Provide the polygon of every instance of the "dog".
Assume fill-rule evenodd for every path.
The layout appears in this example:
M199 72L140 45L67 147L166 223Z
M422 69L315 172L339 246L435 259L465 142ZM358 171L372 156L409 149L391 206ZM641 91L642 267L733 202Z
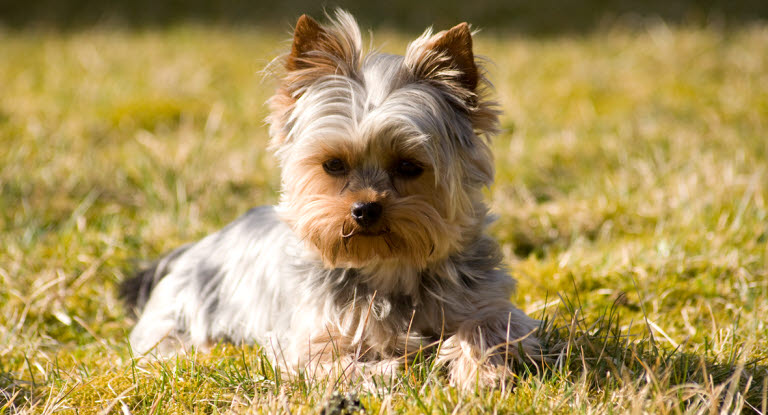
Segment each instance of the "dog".
M498 130L498 107L488 96L490 86L472 51L472 34L466 22L432 35L431 28L408 45L404 56L363 52L360 30L352 15L340 10L324 26L304 14L297 21L290 52L276 60L282 68L277 91L269 101L270 146L281 166L281 198L278 205L254 208L227 226L197 242L181 246L123 284L123 297L141 314L128 339L135 353L160 355L191 346L202 348L218 341L259 343L283 366L295 371L338 366L351 373L391 374L420 350L434 350L436 363L446 368L450 383L462 387L497 384L515 362L542 353L536 333L540 324L509 302L516 284L504 267L499 246L485 231L492 218L481 193L494 179L494 163L489 141Z

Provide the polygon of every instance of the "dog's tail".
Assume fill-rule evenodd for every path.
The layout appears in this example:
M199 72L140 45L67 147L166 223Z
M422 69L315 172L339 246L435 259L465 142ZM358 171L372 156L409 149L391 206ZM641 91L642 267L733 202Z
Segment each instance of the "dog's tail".
M134 275L121 283L119 289L119 294L127 306L133 313L138 314L144 307L149 299L152 290L162 278L170 272L178 257L188 250L191 245L187 244L178 248L162 258L143 268Z

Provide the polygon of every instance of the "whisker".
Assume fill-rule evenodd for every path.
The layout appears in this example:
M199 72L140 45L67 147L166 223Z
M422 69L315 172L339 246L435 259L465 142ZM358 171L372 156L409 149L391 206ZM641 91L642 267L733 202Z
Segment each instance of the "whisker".
M346 224L346 222L345 221L342 225L341 233L341 237L345 239L349 238L354 235L356 234L354 227L352 227L352 230L348 232L345 230Z

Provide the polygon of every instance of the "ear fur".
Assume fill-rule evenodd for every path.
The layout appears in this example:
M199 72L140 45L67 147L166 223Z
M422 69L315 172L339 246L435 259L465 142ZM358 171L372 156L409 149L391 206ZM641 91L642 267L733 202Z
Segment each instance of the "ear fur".
M470 26L466 23L462 23L450 29L434 34L429 30L409 44L403 61L415 81L425 80L443 91L447 99L457 108L465 112L468 116L476 136L470 141L464 162L470 167L466 171L474 175L470 181L487 185L493 181L493 169L492 154L488 145L490 137L498 131L499 122L497 104L487 98L490 85L485 78L481 67L475 61Z
M443 55L448 58L446 63L459 71L458 80L467 89L473 91L477 88L479 78L477 66L476 66L472 49L472 41L471 32L468 24L464 22L448 30L440 32L431 37L427 44L428 49Z
M290 54L286 56L285 64L286 70L293 71L305 68L312 65L310 58L311 52L320 50L322 46L322 39L327 38L328 34L322 26L308 15L303 14L298 20L295 26L292 45Z
M349 13L339 9L328 25L322 25L307 15L301 15L296 24L290 53L283 55L278 62L282 61L284 68L279 88L269 102L271 113L267 120L271 125L270 129L272 147L277 148L284 143L285 135L283 129L298 98L314 83L321 77L335 74L356 79L362 60L362 40L358 25Z
M292 45L290 54L286 55L284 60L285 68L288 73L297 72L296 77L307 77L311 79L323 75L336 73L346 76L352 76L359 68L362 56L361 37L357 24L349 13L339 11L328 27L323 26L307 15L302 15L298 20L295 27Z
M474 94L482 80L482 77L475 62L472 47L471 32L468 23L462 23L450 29L433 35L429 29L423 35L409 44L405 56L405 63L415 78L436 81L462 95L467 93Z

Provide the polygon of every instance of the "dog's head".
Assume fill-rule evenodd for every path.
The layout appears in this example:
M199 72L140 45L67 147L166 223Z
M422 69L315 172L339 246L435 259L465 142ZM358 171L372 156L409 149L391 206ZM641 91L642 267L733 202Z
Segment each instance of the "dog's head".
M367 266L390 260L420 269L461 249L483 229L486 213L480 190L493 180L493 162L487 139L498 127L498 115L493 104L482 97L487 84L472 52L471 31L466 23L433 35L430 30L409 44L404 56L373 53L364 56L359 28L351 15L340 11L327 27L304 15L297 21L291 51L283 57L284 73L277 93L270 99L272 145L282 165L282 199L279 207L282 217L310 247L318 252L327 266Z

